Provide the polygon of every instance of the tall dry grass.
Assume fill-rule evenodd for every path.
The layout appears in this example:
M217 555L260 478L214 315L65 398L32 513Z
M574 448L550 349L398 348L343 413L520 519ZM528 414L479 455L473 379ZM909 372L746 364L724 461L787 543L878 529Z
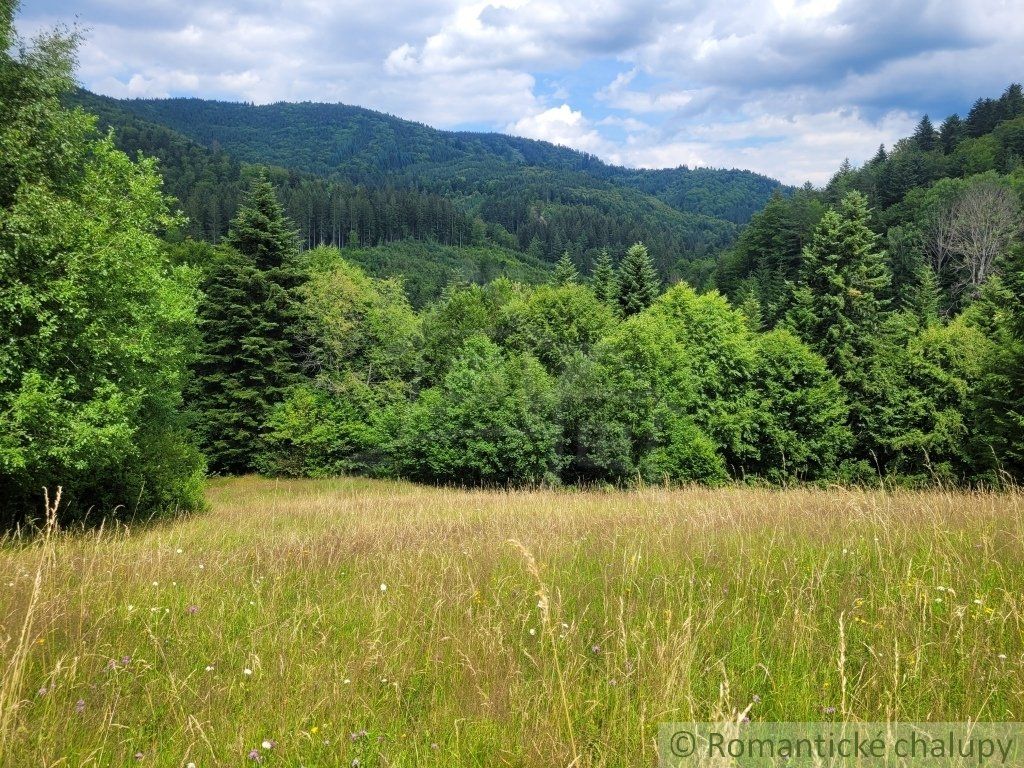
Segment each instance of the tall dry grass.
M759 720L897 720L1024 719L1024 556L1021 495L742 489L641 490L629 492L468 492L362 480L282 481L243 478L210 486L211 513L154 526L50 536L51 558L40 569L41 545L10 540L0 550L0 638L5 662L3 744L7 765L282 766L518 765L635 766L656 763L656 723L666 720L707 720L746 714Z

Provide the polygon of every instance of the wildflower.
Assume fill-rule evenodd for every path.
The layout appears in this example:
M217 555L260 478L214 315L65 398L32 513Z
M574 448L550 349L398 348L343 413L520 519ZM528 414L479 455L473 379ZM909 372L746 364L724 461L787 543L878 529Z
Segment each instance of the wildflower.
M110 659L107 664L106 667L107 670L112 670L116 669L117 665L117 661L114 659Z
M248 754L248 758L250 761L259 762L262 760L262 756L259 750L253 747Z
M276 746L276 742L272 740L266 739L262 741L261 747L266 750L272 750Z
M132 658L131 657L126 655L121 658L121 662L122 666L127 666L131 664Z
M977 605L982 605L982 600L980 599L975 599L974 598L973 603Z
M436 743L431 743L430 748L433 750L437 750L439 747L440 746Z
M591 649L594 654L599 654L601 651L601 646L598 644L594 644Z
M81 714L85 711L86 702L82 699L79 699L75 705L75 709L76 713Z
M823 707L823 712L826 714L833 714L836 712L836 708L833 706Z
M186 609L188 613L192 615L196 614L199 610L199 606L194 604L190 604Z
M343 682L343 684L350 684L351 682L350 678L345 678Z
M381 583L379 588L380 588L381 593L385 593L386 592L388 588L386 584L385 583Z
M44 696L48 693L48 689L44 686L39 689L37 693L38 696Z
M183 549L179 547L179 548L176 549L176 553L178 554L182 554L183 553Z
M194 762L190 762L186 764L185 768L197 768L196 763Z
M211 672L215 670L215 667L212 665L208 665L204 668L206 672Z
M205 568L204 564L199 564L198 567L199 570L203 570Z
M314 726L310 729L310 733L313 735L317 734L319 732L319 728L318 726Z
M157 587L159 583L158 581L153 581L152 584L152 586Z
M1004 653L1001 653L997 655L1000 660L1004 660L1007 659L1007 655Z
M248 676L252 676L253 673L252 669L248 668L244 668L243 671L243 675Z
M536 631L534 628L530 628L529 633L532 636L536 635Z
M755 693L752 697L753 704L754 703L760 703L761 701L761 697Z
M359 768L360 764L360 760L358 758L354 758L351 764L352 768Z
M144 757L144 753L140 751L140 752L135 753L134 758L137 761L141 761Z

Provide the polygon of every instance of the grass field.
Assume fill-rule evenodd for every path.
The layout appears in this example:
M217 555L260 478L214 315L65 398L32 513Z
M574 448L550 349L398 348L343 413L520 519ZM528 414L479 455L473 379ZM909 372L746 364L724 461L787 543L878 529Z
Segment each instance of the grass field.
M283 481L243 478L210 484L211 512L165 523L5 543L0 550L0 637L3 659L0 723L3 765L280 766L518 765L654 766L657 722L748 716L756 720L1023 720L1024 705L1024 495L743 489L610 492L467 492L361 480Z

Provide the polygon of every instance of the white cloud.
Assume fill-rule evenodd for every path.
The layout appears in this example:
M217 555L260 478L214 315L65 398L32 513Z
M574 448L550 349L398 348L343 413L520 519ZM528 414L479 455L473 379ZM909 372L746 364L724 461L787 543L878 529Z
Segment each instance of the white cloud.
M81 53L80 77L87 87L116 96L190 95L267 102L282 100L345 101L443 127L473 124L566 144L620 163L648 166L709 165L752 168L794 183L826 180L844 156L860 162L906 133L923 110L937 119L983 95L995 95L1024 70L1024 17L1017 1L999 0L685 0L394 0L384 3L365 0L151 0L77 0L78 19L90 31ZM25 32L70 20L65 0L32 0L23 6L19 24Z
M607 156L615 151L614 146L602 136L580 111L573 110L569 105L563 104L520 119L507 127L507 132L530 138L539 139L593 153Z

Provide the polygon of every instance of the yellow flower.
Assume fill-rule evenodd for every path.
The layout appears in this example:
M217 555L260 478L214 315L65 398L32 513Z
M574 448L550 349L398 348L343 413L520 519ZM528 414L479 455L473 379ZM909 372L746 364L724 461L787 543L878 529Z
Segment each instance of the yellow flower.
M310 733L315 735L319 731L319 727L318 726L314 726L310 729Z

